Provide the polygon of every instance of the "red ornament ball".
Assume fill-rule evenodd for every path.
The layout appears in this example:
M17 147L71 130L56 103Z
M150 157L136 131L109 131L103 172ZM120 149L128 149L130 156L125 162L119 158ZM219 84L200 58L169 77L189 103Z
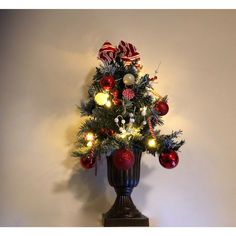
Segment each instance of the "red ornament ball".
M167 114L169 110L169 108L168 104L164 101L160 101L155 104L155 109L161 117L162 116L163 116Z
M171 169L177 166L179 161L179 158L177 153L173 150L169 150L169 151L161 153L159 157L159 161L160 163L164 168Z
M133 166L135 161L135 157L132 151L129 150L124 148L122 148L115 151L112 156L113 160L113 162L114 166L118 169L127 170L131 168Z
M114 88L115 84L115 81L113 77L111 76L104 76L100 81L100 85L103 90L109 91Z
M90 169L94 167L95 163L95 158L85 156L81 158L80 161L81 166L86 169Z

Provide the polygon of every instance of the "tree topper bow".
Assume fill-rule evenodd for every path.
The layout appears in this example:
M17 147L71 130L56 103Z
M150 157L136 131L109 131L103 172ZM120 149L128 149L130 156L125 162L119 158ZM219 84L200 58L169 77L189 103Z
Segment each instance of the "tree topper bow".
M100 59L104 64L109 63L110 63L119 55L120 57L126 65L128 65L132 63L133 61L137 61L141 59L140 58L139 54L136 50L136 47L130 43L129 43L122 41L119 43L118 47L114 47L110 42L106 41L102 46L100 50L99 49L98 59Z

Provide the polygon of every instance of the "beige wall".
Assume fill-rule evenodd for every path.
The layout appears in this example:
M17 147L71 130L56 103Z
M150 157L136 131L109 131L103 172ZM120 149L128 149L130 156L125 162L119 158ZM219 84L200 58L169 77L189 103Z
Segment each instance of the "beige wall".
M0 226L99 226L99 215L108 209L114 198L113 190L108 186L105 170L105 161L100 165L98 177L94 177L94 173L80 170L73 172L73 168L76 164L68 155L79 121L79 116L75 111L75 106L86 93L86 86L90 81L93 70L98 63L96 59L97 52L104 40L109 40L116 45L121 39L134 43L141 54L144 71L152 74L161 60L159 84L155 87L160 94L169 94L170 112L161 131L165 132L183 128L186 142L181 154L178 169L166 170L159 165L157 158L145 155L142 161L142 173L140 185L134 191L133 198L138 208L149 217L152 226L236 226L236 188L235 184L236 174L235 136L236 96L236 11L194 11L160 10L138 11L108 11L26 11L0 12L0 107L1 111L0 122Z

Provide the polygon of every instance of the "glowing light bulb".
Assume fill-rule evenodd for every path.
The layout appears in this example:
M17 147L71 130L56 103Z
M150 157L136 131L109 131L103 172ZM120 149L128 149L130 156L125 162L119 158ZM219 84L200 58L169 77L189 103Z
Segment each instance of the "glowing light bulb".
M88 141L93 141L94 139L94 134L90 132L86 134L85 139Z
M93 143L92 141L89 141L87 144L88 147L92 147Z
M110 108L112 104L110 100L108 100L105 105L106 105L106 107Z
M155 139L151 138L153 139L149 139L148 142L148 146L152 148L153 148L157 147L157 143Z
M109 95L107 93L103 93L99 92L101 93L97 93L95 97L95 101L97 104L102 106L106 104L108 100Z

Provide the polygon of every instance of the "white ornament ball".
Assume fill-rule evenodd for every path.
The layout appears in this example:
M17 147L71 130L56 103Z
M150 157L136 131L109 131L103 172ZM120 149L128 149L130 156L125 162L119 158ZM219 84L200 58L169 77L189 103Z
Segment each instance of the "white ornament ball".
M142 116L146 116L146 110L142 110L141 114Z
M125 85L133 85L135 82L135 78L133 74L127 74L123 77L123 81Z
M135 119L131 118L130 121L132 123L136 122L135 121Z
M129 113L130 118L131 117L134 117L134 114L133 113Z
M148 124L147 123L144 119L143 124L144 125Z
M126 122L123 118L121 122L123 124L125 124Z
M116 118L114 119L115 123L118 123L120 121L118 120L120 119Z

